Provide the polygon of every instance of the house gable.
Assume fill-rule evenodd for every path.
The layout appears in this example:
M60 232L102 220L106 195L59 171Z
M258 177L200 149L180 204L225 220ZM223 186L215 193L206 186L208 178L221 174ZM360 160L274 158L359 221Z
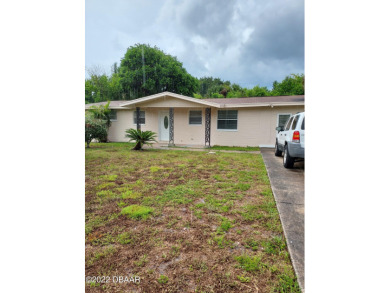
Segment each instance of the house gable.
M142 102L139 102L131 107L132 108L137 107L146 108L150 107L157 108L171 108L169 107L178 108L196 108L211 107L206 105L205 105L194 102L175 98L167 96L156 99Z
M196 108L203 107L215 107L219 109L220 105L216 103L190 97L168 92L165 92L141 98L124 103L120 106L128 108L141 107L177 107L181 108L182 107L193 108L198 107Z

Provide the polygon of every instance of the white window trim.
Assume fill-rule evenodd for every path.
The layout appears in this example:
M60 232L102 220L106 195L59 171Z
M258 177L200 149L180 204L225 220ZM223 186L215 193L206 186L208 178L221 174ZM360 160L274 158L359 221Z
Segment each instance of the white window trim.
M204 112L203 109L197 109L196 108L188 110L188 125L192 127L193 126L198 127L196 126L200 127L198 126L203 126L204 116L203 118L204 114L203 116ZM189 117L190 119L190 111L201 111L201 113L202 123L200 124L190 124Z
M143 111L141 112L145 112L145 123L140 123L140 125L146 125L146 111L144 110L140 110L140 112ZM135 117L136 113L135 115L136 110L134 110L133 113L133 125L137 125L137 123L134 123L134 119L137 117Z
M279 125L279 116L282 115L289 115L291 116L287 119L286 123L288 120L292 115L292 113L278 113L277 116L276 126L278 127Z
M238 130L238 123L237 125L237 129L218 129L217 127L217 131L226 132L237 132Z
M237 129L219 129L218 126L218 111L221 111L221 110L222 109L218 109L217 112L217 118L216 116L217 122L217 131L230 132L237 132L238 130L238 126L239 126L238 122L239 118L239 111L235 109L225 109L228 110L236 110L237 112ZM222 111L226 111L223 109Z

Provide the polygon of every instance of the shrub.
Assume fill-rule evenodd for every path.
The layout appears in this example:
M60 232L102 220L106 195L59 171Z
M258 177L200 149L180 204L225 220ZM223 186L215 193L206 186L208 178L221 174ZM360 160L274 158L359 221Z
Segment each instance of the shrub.
M93 114L91 115L97 120L103 121L105 125L107 130L111 125L111 121L110 116L111 109L109 108L110 102L109 100L107 103L108 104L96 106L91 106L88 112ZM107 133L106 131L105 135L102 135L99 140L101 142L107 142Z
M90 113L86 113L85 122L85 141L87 144L87 148L89 148L90 142L94 139L98 140L99 142L103 140L107 137L107 131L106 122L102 120L94 118L92 114Z
M152 142L157 142L155 138L156 138L157 134L155 132L149 131L144 131L133 129L128 129L124 132L126 132L126 137L130 138L130 141L135 141L136 143L135 148L134 146L133 150L141 150L144 144L151 145Z

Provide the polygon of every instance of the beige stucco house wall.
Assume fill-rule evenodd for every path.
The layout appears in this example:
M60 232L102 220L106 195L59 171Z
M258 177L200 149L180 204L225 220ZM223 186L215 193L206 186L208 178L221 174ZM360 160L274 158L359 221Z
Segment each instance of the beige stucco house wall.
M288 113L293 114L304 111L304 106L295 106L293 107L277 107L272 108L268 107L242 108L238 108L238 113L237 130L218 130L216 126L217 124L217 115L218 109L212 109L211 132L211 145L236 146L260 146L258 145L273 147L275 143L276 131L275 129L278 125L278 114L286 114Z
M125 129L137 127L134 121L136 107L145 112L145 124L141 124L141 130L150 130L156 132L161 143L168 143L168 140L160 140L159 132L162 122L161 113L167 113L171 107L174 113L173 119L174 145L205 145L206 121L205 108L211 108L210 132L210 145L237 146L274 146L276 133L275 128L278 124L278 114L293 114L304 111L304 97L300 96L291 103L292 98L286 97L274 97L227 99L207 99L201 100L170 93L162 93L132 101L113 101L112 109L116 111L117 119L113 121L108 133L108 140L115 142L124 142L129 140L125 137ZM217 129L218 110L237 110L237 130L227 130ZM191 110L202 110L202 123L198 125L189 125L189 114Z

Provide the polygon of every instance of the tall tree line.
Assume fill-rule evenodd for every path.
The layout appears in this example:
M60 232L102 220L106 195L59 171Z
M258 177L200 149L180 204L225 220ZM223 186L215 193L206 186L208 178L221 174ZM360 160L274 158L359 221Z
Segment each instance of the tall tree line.
M89 77L85 81L85 103L91 103L112 100L130 100L166 91L168 91L197 98L225 98L242 97L265 96L288 95L299 95L304 94L304 74L292 74L288 76L281 82L275 81L271 90L266 87L257 85L252 88L245 88L229 81L224 81L219 78L205 77L198 79L190 75L176 57L170 55L163 52L159 48L144 44L137 44L128 48L119 65L116 63L113 64L110 76L105 73L98 67L88 68Z

